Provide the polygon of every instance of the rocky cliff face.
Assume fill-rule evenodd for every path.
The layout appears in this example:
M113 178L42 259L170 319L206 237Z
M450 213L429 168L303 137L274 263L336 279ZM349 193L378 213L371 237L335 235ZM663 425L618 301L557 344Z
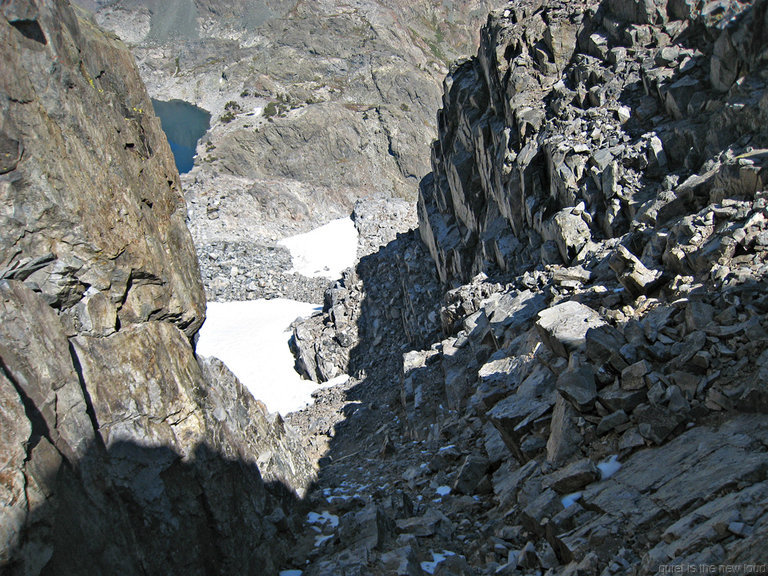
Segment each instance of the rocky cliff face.
M309 463L280 420L273 420L221 364L196 358L190 341L204 319L205 299L173 158L131 56L117 39L107 36L63 1L3 2L0 24L0 109L0 410L1 460L0 563L7 574L166 573L268 573L285 550L271 539L281 529L289 546L291 525L283 513L312 475Z
M457 67L446 80L437 141L432 150L433 174L422 182L419 199L420 232L436 263L442 282L451 285L441 315L446 339L429 350L405 355L402 393L409 435L419 440L431 438L437 425L458 452L454 489L476 495L493 489L493 503L482 524L500 545L494 560L479 543L465 548L472 564L487 562L482 573L645 574L697 564L751 566L766 547L765 504L767 386L765 376L768 341L766 282L768 61L764 51L768 14L766 2L570 2L514 1L488 18L477 57Z
M690 3L646 4L620 1L588 4L525 2L510 6L490 20L477 58L461 66L447 79L440 123L441 139L433 148L434 180L425 180L420 197L422 235L437 260L443 281L463 280L492 267L513 271L538 264L580 264L589 259L594 242L620 237L648 265L674 258L676 234L668 235L677 217L700 210L706 203L760 189L765 118L763 57L756 47L762 39L763 9L760 4L708 3L700 10Z

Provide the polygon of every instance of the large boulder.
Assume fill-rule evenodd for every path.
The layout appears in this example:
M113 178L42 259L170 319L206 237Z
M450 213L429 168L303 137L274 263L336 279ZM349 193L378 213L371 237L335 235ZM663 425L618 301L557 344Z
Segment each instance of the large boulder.
M567 358L571 352L584 352L586 348L586 335L589 330L603 326L605 322L598 313L587 306L574 301L567 301L539 312L539 319L536 326L544 343L557 354Z

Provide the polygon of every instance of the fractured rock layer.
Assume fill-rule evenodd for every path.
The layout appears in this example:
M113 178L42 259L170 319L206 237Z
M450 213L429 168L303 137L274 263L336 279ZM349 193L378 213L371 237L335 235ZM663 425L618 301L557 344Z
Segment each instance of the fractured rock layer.
M403 383L406 414L414 438L428 438L434 423L423 407L451 400L463 416L485 434L491 481L499 507L487 513L487 527L515 554L487 563L483 573L515 573L547 568L549 574L654 573L667 564L749 564L765 543L765 501L759 494L765 478L766 383L762 374L768 339L766 287L766 213L765 166L768 63L759 48L767 16L765 2L648 3L625 1L567 3L555 1L514 2L490 16L477 57L457 67L446 81L439 139L433 147L433 174L422 182L419 201L420 230L445 284L472 283L449 291L442 315L448 338L436 349L406 356ZM498 457L491 436L499 434L508 453ZM483 546L478 544L473 561L481 561ZM443 416L443 428L458 417Z

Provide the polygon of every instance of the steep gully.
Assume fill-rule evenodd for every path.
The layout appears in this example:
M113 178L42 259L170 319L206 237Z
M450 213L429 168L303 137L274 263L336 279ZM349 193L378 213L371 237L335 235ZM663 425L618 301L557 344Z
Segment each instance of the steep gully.
M69 338L77 348L80 367L48 367L50 373L67 373L49 388L58 395L55 414L66 406L65 395L87 384L98 423L87 424L85 399L69 414L50 418L48 402L36 401L50 432L25 447L29 494L78 494L85 477L85 497L62 498L56 507L39 506L14 556L17 573L37 573L36 561L84 574L97 561L108 571L145 572L161 565L168 573L267 572L292 565L308 574L531 573L571 574L654 573L662 566L759 566L765 549L766 426L764 412L764 202L760 127L766 110L759 73L728 95L709 93L701 108L725 138L751 138L706 163L713 150L699 148L683 163L671 152L681 131L660 132L677 179L666 181L646 216L652 227L639 238L626 237L621 218L600 222L590 198L580 206L554 205L510 220L528 234L519 249L497 247L495 211L478 214L462 204L467 197L476 208L495 204L460 191L493 194L495 176L525 173L523 147L547 133L536 116L518 132L519 143L482 147L483 123L505 107L483 96L481 76L506 84L505 62L545 75L554 73L536 50L543 12L536 2L516 4L496 15L488 29L510 42L503 52L485 37L485 54L499 59L466 65L453 76L454 88L482 87L474 100L459 88L446 106L459 101L454 143L444 136L435 155L436 177L423 182L421 234L436 256L441 276L458 283L485 268L489 274L448 292L438 310L439 291L423 247L412 231L375 250L327 294L326 314L303 329L331 335L304 351L303 367L318 377L335 366L356 374L345 390L328 390L318 397L318 412L301 415L317 434L307 442L319 454L329 444L317 486L300 506L275 485L262 486L259 471L288 469L296 463L274 461L299 451L295 447L240 445L241 441L280 440L280 421L269 422L222 366L191 361L188 344L171 322L187 327L194 319L142 305L158 294L155 274L135 274L130 295L121 295L120 324L105 322L95 294L89 308L71 310L64 301L76 296L42 285L82 332L106 329L107 335L64 335L58 317L35 290L14 280L3 284L6 318L52 328L31 338L62 354L38 353L33 357L71 360ZM665 6L651 13L618 1L611 10L592 12L577 45L601 62L576 58L572 77L593 82L610 62L605 42L634 43L635 56L661 51L660 32L642 27L669 17ZM764 3L757 3L723 31L671 2L669 14L733 39L715 45L720 70L761 70L760 59L740 51L765 17ZM633 169L654 181L653 162L662 159L656 142L641 141L612 171L626 170L618 181L600 179L600 193L618 196L619 215L632 216ZM162 416L149 404L124 419L113 417L126 409L98 382L124 382L138 402L148 373L166 385ZM60 465L55 452L76 463L68 427L73 420L104 437L107 455L96 446L81 468ZM601 118L600 91L575 83L563 104ZM2 360L18 386L46 379L5 349ZM156 447L120 440L121 422L130 422L169 442ZM577 194L560 163L546 173L556 192ZM661 77L678 63L666 53L643 71L649 79ZM96 504L103 516L120 520L111 531L81 521ZM302 541L304 511L322 534L286 551L295 536ZM668 110L686 94L668 96L662 80L649 95ZM593 137L584 150L591 166L600 162L601 138ZM197 426L209 430L192 457L184 454ZM25 341L10 321L3 324L5 344ZM157 543L141 535L148 519L166 536ZM166 516L193 507L180 530ZM629 21L627 36L610 36L618 17ZM719 118L717 103L729 97L738 101ZM50 526L78 526L80 534L63 534ZM87 541L93 550L86 561L75 554ZM42 467L59 472L54 491ZM4 431L28 421L12 414ZM79 89L96 98L84 73ZM28 554L53 543L53 555ZM181 562L172 541L187 543ZM151 352L162 348L176 350L166 358ZM105 499L96 486L114 486ZM565 309L578 323L561 322ZM226 512L248 519L245 528ZM51 35L46 13L40 29ZM712 54L706 35L701 54ZM178 407L179 393L193 401ZM159 492L158 503L140 497ZM141 119L151 136L158 128ZM668 117L650 119L662 128ZM513 26L529 31L521 40Z
M196 358L190 341L204 320L205 297L171 152L131 56L120 42L99 30L88 16L64 2L3 2L0 23L0 110L0 395L0 570L4 574L146 574L275 573L290 545L290 538L271 541L286 517L312 470L299 445L218 361Z
M765 228L765 60L759 48L766 20L765 3L615 3L517 2L494 14L484 30L479 57L458 67L448 79L433 157L433 175L422 182L419 203L421 236L433 255L442 282L468 283L446 293L440 310L441 336L428 348L366 366L388 382L399 379L401 411L389 412L393 398L380 406L352 406L362 426L382 415L369 430L380 437L350 442L337 432L330 444L343 447L320 473L327 485L317 502L342 515L339 529L317 539L322 551L307 573L419 573L424 570L447 574L599 574L765 570L766 526L765 248L760 235ZM349 319L361 310L358 334L368 357L383 340L376 330L376 294L354 295L357 279L351 276L327 294L325 318L296 330L301 367L320 380L335 366L356 367L360 356L343 351ZM407 321L390 323L397 345L410 335ZM376 389L359 388L358 398L372 398Z
M602 459L615 463L610 454L620 454L622 461L645 444L664 444L688 422L716 423L705 415L731 405L725 398L755 393L739 390L724 395L711 385L713 372L697 384L706 394L705 411L689 406L698 393L685 391L699 367L688 373L686 361L675 361L670 381L653 369L653 361L665 355L656 351L651 363L627 349L621 358L614 358L606 376L598 373L598 388L610 382L607 374L619 370L622 383L618 397L610 386L601 392L599 404L591 404L592 371L603 359L594 349L587 351L587 365L565 345L570 364L564 367L556 333L539 321L532 342L512 345L525 353L509 354L509 338L531 326L537 313L575 290L576 301L604 312L626 299L590 294L589 284L641 295L657 289L658 275L609 242L604 246L629 262L614 272L594 265L605 257L577 256L584 245L584 227L579 212L568 210L550 221L557 208L549 206L538 221L533 207L528 214L509 216L522 250L504 234L493 206L505 209L500 186L493 184L498 175L477 172L459 147L458 162L449 156L445 170L436 162L436 179L455 172L460 179L451 181L450 193L437 202L459 217L457 224L441 224L429 211L429 195L424 194L421 232L436 258L444 281L453 276L464 281L479 270L507 269L494 283L479 279L470 289L453 293L441 316L430 297L415 320L408 304L381 312L406 294L412 296L431 283L427 277L414 282L414 271L429 263L415 258L409 267L396 256L413 238L404 237L361 262L360 268L329 293L325 327L307 339L311 348L308 372L330 373L339 366L358 376L344 388L320 393L317 408L289 419L310 434L309 452L325 458L312 508L341 517L339 529L326 522L319 537L312 534L308 546L311 563L306 569L301 553L293 562L311 574L400 570L405 573L434 568L458 573L557 569L557 564L573 559L582 571L650 570L654 562L681 561L681 553L724 562L726 556L704 535L693 536L694 545L670 545L671 554L650 539L635 541L622 536L604 546L592 536L582 545L579 524L599 534L613 523L612 515L625 512L598 504L567 506L559 501L566 489L574 492L580 500L583 486L599 491L593 502L630 497L621 481L609 486L596 482L608 466L594 467ZM696 510L698 495L681 505L660 494L643 501L641 494L655 494L654 479L632 472L632 464L626 464L624 474L638 476L629 483L643 488L631 501L646 512L659 503L675 518L685 518L686 509ZM631 220L633 198L619 191L619 210L585 202L608 239L622 236ZM599 23L604 14L583 25L587 35L566 19L549 21L550 30L565 29L565 34L581 35L585 54L619 61L621 50L608 54ZM641 140L636 152L648 157L646 174L653 180L663 167L674 168L676 146L660 132L661 140ZM699 325L687 320L684 328L669 322L675 311L661 306L649 320L641 321L647 338L662 326L667 346ZM475 93L469 107L470 126L482 118L484 102L477 68L467 76L455 75L454 86ZM578 164L559 163L551 183L541 182L539 190L555 189L557 202L569 207L567 174L574 172L579 180ZM519 105L511 111L526 115L505 122L534 128L517 129L524 139L517 146L518 153L537 135L537 115ZM739 534L741 521L757 512L743 509L729 520L731 544L746 551L760 547L756 542L739 544L739 538L759 538L760 532ZM436 340L438 317L442 320L443 336L463 328L466 333L442 341L432 353L407 355L403 375L403 341L419 349ZM659 90L661 104L673 117L689 97L677 85L672 93L663 87L675 84L674 75ZM623 109L587 84L586 109L612 111L621 122ZM522 187L533 186L553 159L539 156L526 169ZM538 7L520 6L514 13L520 28L537 29ZM557 52L557 38L551 31L546 44L553 51L554 71L537 59L535 63L546 73L558 72L569 60ZM718 480L701 488L723 494L723 508L732 494L719 488L734 481L725 471L709 470ZM617 4L603 21L609 32L611 17L639 18L641 35L644 17L651 23L656 16L634 14ZM738 451L705 449L694 458L699 463L738 456ZM519 53L538 59L533 40L526 39L503 56L509 60ZM763 462L757 453L738 478L762 478ZM676 445L655 455L673 469L683 456ZM685 476L663 479L665 484L693 489L695 479ZM444 149L459 121L447 121L439 149ZM646 118L643 103L628 100L628 114ZM563 440L564 434L587 439L596 432L598 441L581 445ZM485 388L463 408L475 377ZM445 104L446 116L467 93L460 91ZM481 200L471 200L479 181L491 197ZM628 170L617 183L628 191L635 184ZM637 385L663 382L651 388L645 405ZM577 65L575 75L601 74L610 93L610 83L599 68L579 73ZM637 319L655 309L652 301L637 308ZM623 337L611 334L608 348L621 346ZM446 559L435 567L429 562L433 551ZM549 434L547 410L554 406L551 421L559 424ZM543 271L519 275L536 266L537 262L550 266ZM705 303L693 315L714 304L715 311L726 307L721 302ZM583 262L574 269L557 270L561 263ZM635 57L639 62L643 37L637 36ZM546 445L546 463L534 456ZM395 393L390 384L402 381L402 392ZM739 368L730 367L730 377L740 379ZM531 400L521 391L532 388L537 391ZM624 281L610 287L628 266ZM464 139L460 146L472 149L476 143ZM593 162L599 169L605 160L597 154ZM510 512L516 517L522 512L522 520L507 522ZM459 238L467 248L455 249L454 240ZM486 358L495 350L506 351L497 358ZM547 521L561 509L567 516ZM424 189L441 185L426 179ZM595 66L586 56L578 65ZM683 299L696 290L684 286ZM728 432L712 436L716 445ZM577 306L570 312L575 315L587 313ZM618 145L607 136L607 144L614 149ZM556 527L549 534L541 523ZM667 157L660 153L659 145L669 150ZM709 356L722 357L720 347ZM453 226L470 232L449 232ZM552 395L554 373L558 392ZM623 166L634 167L631 156ZM528 194L531 203L538 201L535 194ZM665 69L667 53L659 60ZM523 390L509 396L516 385ZM609 166L615 175L622 167ZM586 411L586 422L576 417ZM604 125L599 135L610 134ZM524 421L534 416L533 427ZM699 517L713 512L692 512ZM546 347L534 344L540 337ZM602 234L592 232L593 242ZM472 235L485 236L479 243ZM555 491L541 490L554 484ZM664 538L676 538L674 530ZM394 274L400 265L405 273ZM622 321L609 313L606 318ZM697 14L687 15L695 23ZM723 522L714 515L712 523ZM492 147L486 156L494 158Z

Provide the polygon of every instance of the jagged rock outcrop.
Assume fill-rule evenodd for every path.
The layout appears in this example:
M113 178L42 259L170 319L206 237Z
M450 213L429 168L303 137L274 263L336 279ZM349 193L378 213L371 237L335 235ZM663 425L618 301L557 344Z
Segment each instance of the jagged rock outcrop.
M199 327L204 317L204 297L200 287L195 254L189 243L179 182L168 147L137 73L122 75L122 71L135 69L130 54L115 48L115 41L101 41L92 23L77 24L72 11L15 1L3 7L5 19L3 45L8 60L2 75L4 106L2 133L3 163L3 242L0 254L3 278L21 280L36 285L48 304L64 311L74 330L89 332L89 326L98 331L103 324L128 324L150 320L171 321L191 336ZM55 18L65 18L62 32L43 28ZM92 113L99 110L99 123L93 121ZM92 52L86 60L79 51ZM91 298L98 291L102 298Z
M219 363L196 358L190 341L204 320L205 300L173 158L129 51L64 1L4 1L0 21L0 204L0 465L0 563L3 574L147 574L274 573L289 547L293 526L286 514L313 474L309 462L279 418L275 421Z
M434 430L471 426L475 432L447 436L461 459L473 454L484 442L497 507L484 515L484 528L501 543L494 561L478 542L474 558L485 565L481 573L644 574L694 565L752 566L766 543L764 486L766 474L765 434L768 390L763 372L768 340L766 285L766 131L768 62L762 49L768 14L766 2L567 2L515 1L489 17L477 57L458 66L446 81L439 140L433 146L433 174L422 182L419 201L420 230L444 283L458 286L447 293L442 315L445 338L440 345L405 356L402 385L407 430L418 442L434 438Z
M698 211L708 203L761 190L765 107L761 56L752 46L760 44L764 14L762 4L708 2L702 9L670 3L656 4L652 15L635 16L635 2L598 3L521 2L496 14L488 23L478 57L459 66L445 83L444 107L439 116L440 139L433 148L434 176L423 181L420 202L422 236L436 258L443 281L466 280L491 266L516 272L537 264L580 264L589 259L593 242L617 237L649 267L663 254L665 240L652 231L669 229L677 217Z

